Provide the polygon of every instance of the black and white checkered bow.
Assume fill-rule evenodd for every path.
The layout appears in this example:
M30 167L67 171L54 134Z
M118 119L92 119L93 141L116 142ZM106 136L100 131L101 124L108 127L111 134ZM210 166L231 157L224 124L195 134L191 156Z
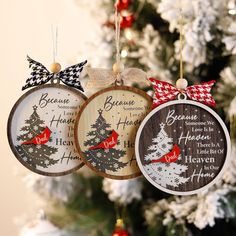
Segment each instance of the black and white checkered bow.
M51 73L47 70L47 68L40 63L32 59L28 56L27 55L27 59L29 62L29 66L32 70L30 76L26 81L26 85L22 86L22 90L24 90L31 87L44 84L51 80L52 78L56 78L63 82L65 84L69 86L74 87L82 91L84 91L83 87L81 85L80 81L78 80L81 73L87 61L82 62L69 67L58 73L57 74Z

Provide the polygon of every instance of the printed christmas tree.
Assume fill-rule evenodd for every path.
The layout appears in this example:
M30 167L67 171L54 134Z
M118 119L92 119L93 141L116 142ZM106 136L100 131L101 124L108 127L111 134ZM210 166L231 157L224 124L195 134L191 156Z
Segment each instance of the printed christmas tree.
M171 186L172 187L177 187L182 184L187 182L189 178L182 177L181 174L185 172L188 168L186 165L179 164L175 162L167 163L157 162L159 163L149 163L152 161L161 159L164 155L170 153L173 147L173 139L168 137L167 133L164 130L165 125L164 124L160 124L160 131L156 137L151 140L153 144L148 147L148 151L150 151L151 152L144 157L145 161L150 164L145 165L144 168L151 178L157 183L163 187ZM178 159L179 160L181 159L181 155Z
M32 167L37 168L37 165L41 167L46 168L57 163L58 161L51 158L49 157L52 155L56 153L57 152L57 148L52 147L47 145L48 144L22 144L22 143L30 140L39 135L45 130L45 126L43 126L45 122L41 120L37 112L37 105L33 106L33 112L30 117L29 119L25 120L25 122L26 126L21 127L22 134L17 137L17 141L20 141L21 144L17 146L16 147L17 150L22 159L29 165Z
M98 171L103 172L109 171L116 172L120 169L125 167L128 163L125 163L120 160L126 153L125 151L117 149L117 145L119 145L119 141L116 146L112 148L103 149L101 148L92 150L88 149L87 151L83 152L86 158ZM84 142L85 146L90 148L90 147L98 145L105 140L110 136L112 132L113 131L108 128L110 128L110 124L108 124L102 115L102 109L98 110L99 115L97 119L93 125L91 125L92 131L88 132L87 136L92 138Z

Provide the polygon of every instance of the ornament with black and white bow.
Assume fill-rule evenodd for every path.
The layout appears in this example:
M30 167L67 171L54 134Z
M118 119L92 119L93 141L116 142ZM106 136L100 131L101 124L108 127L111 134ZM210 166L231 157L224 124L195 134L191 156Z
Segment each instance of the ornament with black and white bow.
M73 172L84 165L75 147L74 140L74 122L80 108L87 98L81 91L84 91L79 80L79 77L87 61L82 62L69 67L61 71L61 64L54 62L50 68L51 72L42 64L32 59L28 55L29 67L31 70L30 77L26 80L26 84L22 87L22 91L28 88L34 87L21 96L12 109L8 121L8 138L11 149L18 160L26 167L32 171L42 175L55 176L64 175ZM50 80L52 84L45 84L49 82ZM62 81L65 85L60 84Z

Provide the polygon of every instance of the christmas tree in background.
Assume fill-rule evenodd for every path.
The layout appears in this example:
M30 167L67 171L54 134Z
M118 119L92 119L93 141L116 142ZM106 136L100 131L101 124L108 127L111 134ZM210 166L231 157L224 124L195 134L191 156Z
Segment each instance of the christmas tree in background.
M45 144L20 144L22 145L17 145L16 148L19 154L24 161L32 167L36 168L39 166L45 168L46 168L57 163L58 161L51 158L49 157L53 154L57 152L57 148L51 147ZM29 119L25 120L26 126L23 126L20 131L23 131L23 134L22 134L17 137L17 141L25 142L32 139L37 136L41 134L45 129L45 126L42 126L45 122L41 120L37 112L37 105L33 106L33 112L30 117Z
M120 160L126 153L125 151L117 149L114 147L115 148L104 149L100 148L98 149L90 150L90 149L84 152L84 155L89 162L96 168L100 171L102 172L111 171L115 172L119 169L123 168L128 164L120 161ZM102 109L98 110L99 115L96 121L95 120L95 124L91 125L92 131L90 131L87 135L90 139L84 142L84 146L90 147L95 146L99 144L110 136L112 132L112 130L107 129L110 128L110 124L107 124L106 121L102 115Z
M174 187L178 187L179 185L187 182L188 180L189 179L181 176L179 176L189 168L185 165L183 165L172 162L173 163L148 163L148 164L144 166L144 168L151 178L160 185L164 187L170 186ZM168 137L167 133L164 130L165 125L164 124L160 124L160 131L157 136L152 141L154 144L149 147L148 150L152 152L148 154L144 157L145 161L150 161L157 160L164 156L166 154L170 152L173 147L173 139ZM178 159L182 158L179 155Z
M85 167L71 175L58 178L51 178L39 177L35 175L28 177L32 187L38 194L49 196L52 201L48 201L48 214L53 223L64 229L66 236L86 235L91 236L111 236L115 223L117 214L116 209L117 202L126 206L126 210L123 216L124 222L133 236L235 236L236 228L236 144L234 139L232 143L232 162L220 180L208 190L189 196L173 196L158 190L143 177L130 180L120 180L104 179L87 171ZM141 68L148 73L148 76L175 84L179 76L179 56L180 2L182 2L183 22L183 48L184 74L190 85L212 80L213 79L217 81L213 94L218 103L216 109L228 126L226 116L230 117L229 106L234 114L236 109L236 94L236 31L235 23L236 9L236 0L137 0L133 1L119 0L120 9L126 8L121 14L123 23L121 33L121 60L126 68L133 67ZM94 19L90 27L94 35L88 38L88 45L78 48L78 58L86 57L90 63L92 67L111 68L115 61L114 0L76 0L70 1L76 11L77 7L87 10ZM98 125L94 125L94 130L89 133L88 148L99 143L94 140L99 137L101 141L110 135L109 126L105 121L105 134L99 133ZM158 151L154 150L158 140L151 145L147 159L156 158L158 153L164 154L172 148L172 139L165 137L166 147L163 151L157 146ZM140 84L134 85L146 91L152 89ZM101 160L107 161L107 157L103 156ZM96 153L103 150L92 150Z

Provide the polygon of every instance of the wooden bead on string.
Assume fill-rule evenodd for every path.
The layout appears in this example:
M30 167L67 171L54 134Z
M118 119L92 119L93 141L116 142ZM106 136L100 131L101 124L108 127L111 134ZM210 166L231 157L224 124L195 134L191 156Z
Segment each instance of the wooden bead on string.
M176 88L181 90L185 90L186 89L188 85L188 81L186 79L182 78L181 78L177 80L176 83Z
M124 69L124 64L120 62L118 64L118 62L114 64L113 67L113 72L116 73L121 73Z
M55 62L50 65L50 69L52 73L56 73L60 72L61 68L61 65L59 63Z
M120 62L119 63L117 62L113 64L113 72L116 73L121 73L124 69L124 64Z

